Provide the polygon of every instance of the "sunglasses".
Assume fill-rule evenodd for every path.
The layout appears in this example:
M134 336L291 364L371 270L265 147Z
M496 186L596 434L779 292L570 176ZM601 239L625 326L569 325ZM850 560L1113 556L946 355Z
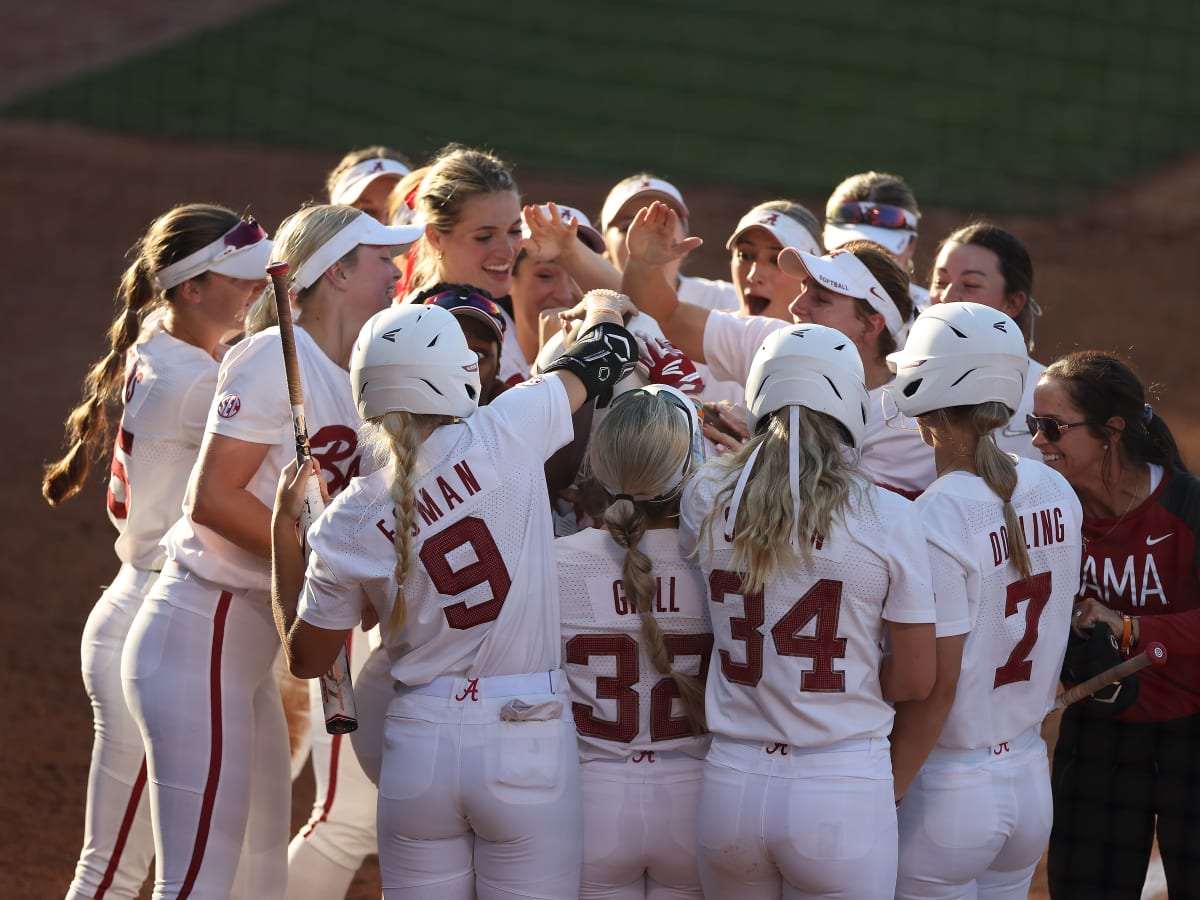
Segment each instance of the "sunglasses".
M240 222L222 236L221 240L227 252L238 250L254 245L266 238L266 232L256 221L252 216Z
M427 305L435 305L450 311L457 309L470 308L483 313L493 320L496 327L502 336L506 333L507 322L501 313L500 307L491 299L475 291L444 291L427 297L422 301Z
M890 229L898 229L907 228L915 230L917 226L917 218L913 213L898 206L850 201L841 204L826 212L827 223L837 225L867 225Z
M1040 431L1048 442L1055 443L1061 439L1063 430L1082 425L1089 425L1094 424L1086 421L1071 423L1061 423L1050 417L1027 414L1025 418L1029 435L1033 437Z

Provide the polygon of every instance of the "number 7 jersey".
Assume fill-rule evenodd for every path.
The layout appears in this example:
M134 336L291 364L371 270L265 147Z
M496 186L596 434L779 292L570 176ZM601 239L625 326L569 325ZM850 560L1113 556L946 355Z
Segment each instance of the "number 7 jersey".
M1080 576L1082 509L1073 490L1062 476L1039 461L1020 459L1017 464L1018 482L1012 500L1023 534L1011 535L1005 525L1002 502L980 477L956 471L937 480L916 502L929 536L935 590L939 596L952 593L966 596L970 623L955 699L937 745L941 749L971 750L998 745L1039 724L1052 706L1069 635L1071 611ZM1031 561L1031 578L1023 578L1011 561L1011 544L1023 539Z
M706 715L711 733L748 741L777 742L803 748L817 748L851 739L887 737L891 730L894 709L883 699L879 676L883 655L884 619L899 623L933 623L936 617L924 528L911 501L865 482L829 535L812 536L813 566L797 565L777 572L758 593L743 594L741 574L731 571L732 547L722 536L724 516L717 514L708 532L699 531L720 487L711 473L729 473L709 462L685 490L682 503L681 532L685 548L698 545L698 558L707 575L714 646L706 693Z

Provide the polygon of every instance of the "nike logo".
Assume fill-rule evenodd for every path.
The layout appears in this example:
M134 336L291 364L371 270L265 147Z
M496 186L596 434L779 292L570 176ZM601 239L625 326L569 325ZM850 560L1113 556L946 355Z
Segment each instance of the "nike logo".
M1173 532L1156 538L1147 537L1145 542L1147 547L1151 547L1173 536Z

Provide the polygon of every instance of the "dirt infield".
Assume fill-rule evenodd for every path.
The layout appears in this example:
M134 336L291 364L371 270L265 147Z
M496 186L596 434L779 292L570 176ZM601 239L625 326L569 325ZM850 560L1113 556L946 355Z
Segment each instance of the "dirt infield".
M10 722L0 785L0 819L10 824L0 834L0 896L30 898L62 896L80 844L91 733L90 711L79 676L79 636L88 611L116 567L103 502L103 479L94 475L82 496L52 512L38 491L41 464L59 450L62 417L77 398L84 368L101 353L125 250L155 214L182 200L214 200L250 210L273 230L281 217L315 194L332 159L325 155L138 140L69 127L0 123L0 201L7 212L0 226L7 287L0 299L4 317L18 330L3 361L13 435L4 454L12 479L0 502L5 539L0 584L4 584L2 677L8 686ZM1128 354L1148 381L1161 385L1155 407L1173 424L1187 455L1200 438L1200 393L1195 384L1191 306L1197 299L1197 264L1193 249L1200 218L1200 160L1176 167L1070 217L1056 220L1001 219L1027 242L1035 259L1037 295L1047 312L1038 329L1038 357L1045 361L1076 345L1118 349ZM710 240L690 266L694 273L720 276L726 269L723 241L741 212L761 197L683 185L699 232ZM588 210L598 209L605 185L553 182L517 172L527 199L557 199ZM927 211L922 227L925 262L937 237L964 220L962 213ZM361 875L351 897L378 896L377 875ZM305 779L297 787L295 814L302 816L311 799L311 782ZM823 198L804 198L818 210Z

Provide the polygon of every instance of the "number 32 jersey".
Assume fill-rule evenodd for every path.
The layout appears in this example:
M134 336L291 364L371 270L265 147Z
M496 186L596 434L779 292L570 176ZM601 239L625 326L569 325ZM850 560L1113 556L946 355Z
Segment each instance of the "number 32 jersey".
M658 671L640 637L641 619L633 601L627 595L621 572L625 553L604 529L588 529L555 541L561 598L564 657L582 760L625 757L640 751L682 751L701 758L707 750L708 737L692 735L673 678ZM712 643L703 574L695 563L682 557L676 529L647 529L639 545L650 560L657 593L651 603L675 671L705 679Z
M1018 481L1012 500L1023 534L1014 536L1006 529L1002 503L981 478L958 471L939 478L915 503L928 532L935 589L939 599L950 593L966 596L970 626L954 702L938 742L939 748L965 750L987 748L1015 738L1041 721L1052 706L1066 648L1074 597L1079 583L1082 513L1076 494L1063 477L1039 461L1021 459L1017 463ZM1025 580L1011 562L1012 541L1024 540L1031 562L1031 577Z
M829 535L813 536L811 568L800 562L775 574L757 594L743 594L740 574L731 571L732 545L723 538L720 514L704 534L699 529L714 502L720 484L704 471L729 472L709 464L684 491L681 527L684 547L699 546L698 558L707 575L714 645L706 693L706 721L711 732L742 740L784 743L801 748L817 748L851 739L888 737L894 710L883 698L879 677L883 654L884 620L900 623L931 623L936 620L924 528L911 501L867 483Z
M446 674L470 678L546 671L561 667L558 586L554 571L553 533L543 461L572 437L571 413L565 389L557 378L535 379L512 388L462 422L438 427L419 449L415 482L416 512L411 543L412 560L405 583L407 620L399 635L390 635L387 626L394 603L396 554L392 536L396 525L388 468L357 480L333 501L309 532L310 556L298 615L310 624L329 629L349 629L359 625L363 593L378 613L394 679L416 687Z

